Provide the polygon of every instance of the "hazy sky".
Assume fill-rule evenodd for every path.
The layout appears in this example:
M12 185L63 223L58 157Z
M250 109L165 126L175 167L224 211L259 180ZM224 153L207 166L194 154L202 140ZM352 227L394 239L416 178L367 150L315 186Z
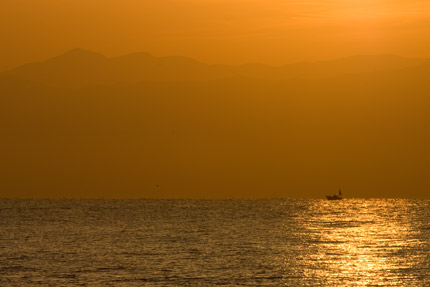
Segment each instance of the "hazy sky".
M430 57L430 2L414 0L327 0L302 1L280 0L82 0L1 0L0 5L0 71L23 63L44 59L64 52L72 48L79 47L97 51L112 56L139 51L147 51L157 56L172 55L190 56L209 63L228 63L261 62L277 64L306 60L328 59L359 54L395 54L418 57Z
M342 187L348 197L428 197L430 186L430 101L429 66L425 60L389 56L353 57L338 61L271 69L250 65L235 69L202 65L174 57L159 61L142 54L109 61L94 53L77 49L44 64L27 66L0 76L0 185L0 197L202 197L219 198L242 197L321 197ZM204 62L233 64L260 62L276 65L300 61L312 61L368 54L396 54L401 56L430 58L430 1L402 0L114 0L0 0L0 72L25 63L44 60L78 47L101 53L109 57L142 51L158 56L178 55L191 57ZM187 72L193 81L207 75L223 75L219 81L149 83L153 80L186 79ZM263 81L246 78L261 73L272 80L287 74L285 81ZM250 74L229 74L233 69Z

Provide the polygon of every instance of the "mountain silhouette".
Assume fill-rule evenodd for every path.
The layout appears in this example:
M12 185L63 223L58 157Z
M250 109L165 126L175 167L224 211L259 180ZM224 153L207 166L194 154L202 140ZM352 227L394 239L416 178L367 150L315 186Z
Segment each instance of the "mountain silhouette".
M106 85L118 83L128 83L148 81L204 81L234 77L243 77L276 80L292 78L315 79L334 77L345 75L373 74L396 70L415 68L430 61L426 59L411 59L388 55L370 56L357 56L331 61L290 64L278 67L273 67L262 64L248 64L239 66L217 65L211 65L199 62L190 58L182 57L154 57L147 53L136 53L114 58L107 58L101 54L81 49L74 49L66 53L39 63L31 63L6 72L6 74L47 85L62 87L71 87L75 88L93 85Z
M111 59L97 53L77 49L43 62L25 65L0 75L0 112L1 148L0 183L4 196L55 197L59 189L65 197L114 197L119 194L124 197L173 197L182 190L190 197L199 197L203 189L205 197L227 198L232 194L245 197L250 193L280 198L285 190L291 190L291 196L302 197L300 191L304 184L315 192L309 196L321 196L317 187L325 183L336 182L339 177L347 177L354 183L356 196L371 197L375 189L384 196L391 197L393 191L416 197L426 197L429 185L430 101L430 65L426 59L411 59L394 56L358 56L332 61L296 64L274 67L258 64L250 64L239 66L211 65L180 57L157 58L145 53L137 53ZM161 182L163 187L154 191L153 187Z
M124 82L155 81L169 81L198 80L214 78L206 65L185 57L170 57L156 58L146 53L137 53L115 58L107 58L100 54L81 49L74 49L62 55L52 58L40 63L35 63L24 65L6 73L20 78L30 80L48 85L64 87L76 87Z

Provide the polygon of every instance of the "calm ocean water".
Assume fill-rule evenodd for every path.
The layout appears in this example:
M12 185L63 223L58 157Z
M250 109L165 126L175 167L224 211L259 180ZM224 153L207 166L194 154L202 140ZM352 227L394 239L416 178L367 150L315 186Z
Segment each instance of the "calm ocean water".
M79 200L0 200L0 286L373 286L430 286L430 200L354 200L341 201L309 200Z

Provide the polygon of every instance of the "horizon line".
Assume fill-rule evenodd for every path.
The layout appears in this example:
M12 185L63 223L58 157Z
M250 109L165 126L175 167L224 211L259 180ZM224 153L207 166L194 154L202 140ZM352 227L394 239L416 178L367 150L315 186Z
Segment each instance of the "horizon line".
M158 198L156 197L126 197L122 198L114 197L0 197L0 200L110 200L114 201L127 200L188 200L203 201L205 200L210 201L214 200L225 201L229 200L246 201L273 200L321 200L328 201L325 197L261 197L237 197L229 198L225 197L221 198L201 197L171 197L173 198L163 197ZM343 200L354 200L358 199L363 200L383 199L392 200L430 200L430 198L416 197L343 197Z

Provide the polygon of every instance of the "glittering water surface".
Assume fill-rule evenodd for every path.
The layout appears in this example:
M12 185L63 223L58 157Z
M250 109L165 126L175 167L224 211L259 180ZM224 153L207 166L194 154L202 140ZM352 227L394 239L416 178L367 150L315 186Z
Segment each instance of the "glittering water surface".
M230 286L430 286L430 201L420 200L350 200L336 201L314 200L259 200L251 201L229 200L44 200L0 200L0 286Z

